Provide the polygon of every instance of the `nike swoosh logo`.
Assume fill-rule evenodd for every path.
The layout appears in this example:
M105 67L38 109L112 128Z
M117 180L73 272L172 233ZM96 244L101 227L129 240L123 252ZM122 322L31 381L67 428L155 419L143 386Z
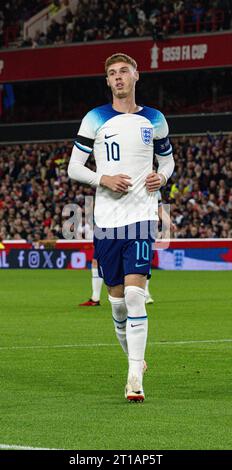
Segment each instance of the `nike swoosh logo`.
M135 327L143 325L144 324L133 324L135 325L131 324L132 329L134 327Z
M105 135L105 139L108 139L114 136L118 135L119 134L114 134L112 135L108 135L110 136Z
M149 265L147 264L149 263L145 263L141 264L137 263L136 262L135 267L141 267Z

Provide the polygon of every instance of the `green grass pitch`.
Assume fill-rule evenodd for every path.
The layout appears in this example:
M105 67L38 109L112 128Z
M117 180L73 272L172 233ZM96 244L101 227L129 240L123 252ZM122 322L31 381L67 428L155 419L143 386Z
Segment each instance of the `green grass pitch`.
M105 286L100 308L78 308L78 303L90 297L90 271L13 271L0 271L0 327L1 333L0 356L0 449L4 444L48 448L73 449L159 450L172 449L232 449L232 389L231 385L232 353L232 272L183 272L153 271L151 291L156 303L147 307L149 318L149 335L146 356L149 368L144 380L146 399L143 404L128 404L124 398L124 388L127 372L127 362L115 336Z

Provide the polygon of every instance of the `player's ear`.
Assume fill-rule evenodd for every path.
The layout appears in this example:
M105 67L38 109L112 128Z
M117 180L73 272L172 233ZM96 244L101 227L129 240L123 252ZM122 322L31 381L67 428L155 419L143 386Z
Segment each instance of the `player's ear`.
M135 78L137 82L139 79L139 73L136 69L135 72Z
M108 77L106 75L106 82L108 87L110 87Z

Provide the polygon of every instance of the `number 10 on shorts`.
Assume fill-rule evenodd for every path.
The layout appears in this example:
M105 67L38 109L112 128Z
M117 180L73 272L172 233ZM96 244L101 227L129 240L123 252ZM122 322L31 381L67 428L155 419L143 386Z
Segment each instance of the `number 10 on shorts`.
M135 242L136 246L136 259L137 261L143 259L141 260L148 261L149 261L149 245L146 241L140 242L142 241L137 241Z

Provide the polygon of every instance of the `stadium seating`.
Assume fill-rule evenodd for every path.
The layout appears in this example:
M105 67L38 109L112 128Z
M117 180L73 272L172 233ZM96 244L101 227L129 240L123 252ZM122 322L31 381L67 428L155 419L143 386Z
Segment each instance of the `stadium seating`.
M78 183L70 181L67 174L67 166L72 148L72 142L7 145L1 147L0 166L0 224L1 228L0 237L4 239L19 239L23 238L32 241L62 238L62 209L66 203L75 203L83 207L85 195L94 195L94 190ZM173 222L177 225L176 238L223 238L232 237L232 164L231 160L232 142L232 135L225 136L219 135L172 138L176 163L176 170L169 184L163 192L163 200L171 205L171 213ZM90 168L94 169L94 160L90 157L89 164Z
M30 2L30 9L24 0L12 0L6 3L13 7L14 14L9 17L8 13L9 9L7 6L3 7L3 32L0 46L6 47L21 34L21 38L17 43L23 47L37 47L49 44L59 44L88 41L152 36L156 40L163 39L169 35L178 34L192 34L202 32L212 32L231 28L231 3L226 0L216 0L212 3L207 0L196 1L178 0L174 2L163 0L132 1L118 4L117 0L109 0L103 3L99 0L86 2L80 1L74 14L69 8L61 22L54 19L45 34L38 30L34 37L22 39L22 32L23 22L35 14L39 10L50 4L59 10L59 3L61 7L64 3L60 0L54 2L43 0ZM66 0L65 7L70 3Z
M13 46L15 43L18 44L16 41L22 29L23 22L27 20L34 15L48 4L50 0L30 0L30 2L23 0L9 0L6 2L1 2L0 9L0 47L8 47L9 45ZM1 31L1 20L2 22L2 34Z

